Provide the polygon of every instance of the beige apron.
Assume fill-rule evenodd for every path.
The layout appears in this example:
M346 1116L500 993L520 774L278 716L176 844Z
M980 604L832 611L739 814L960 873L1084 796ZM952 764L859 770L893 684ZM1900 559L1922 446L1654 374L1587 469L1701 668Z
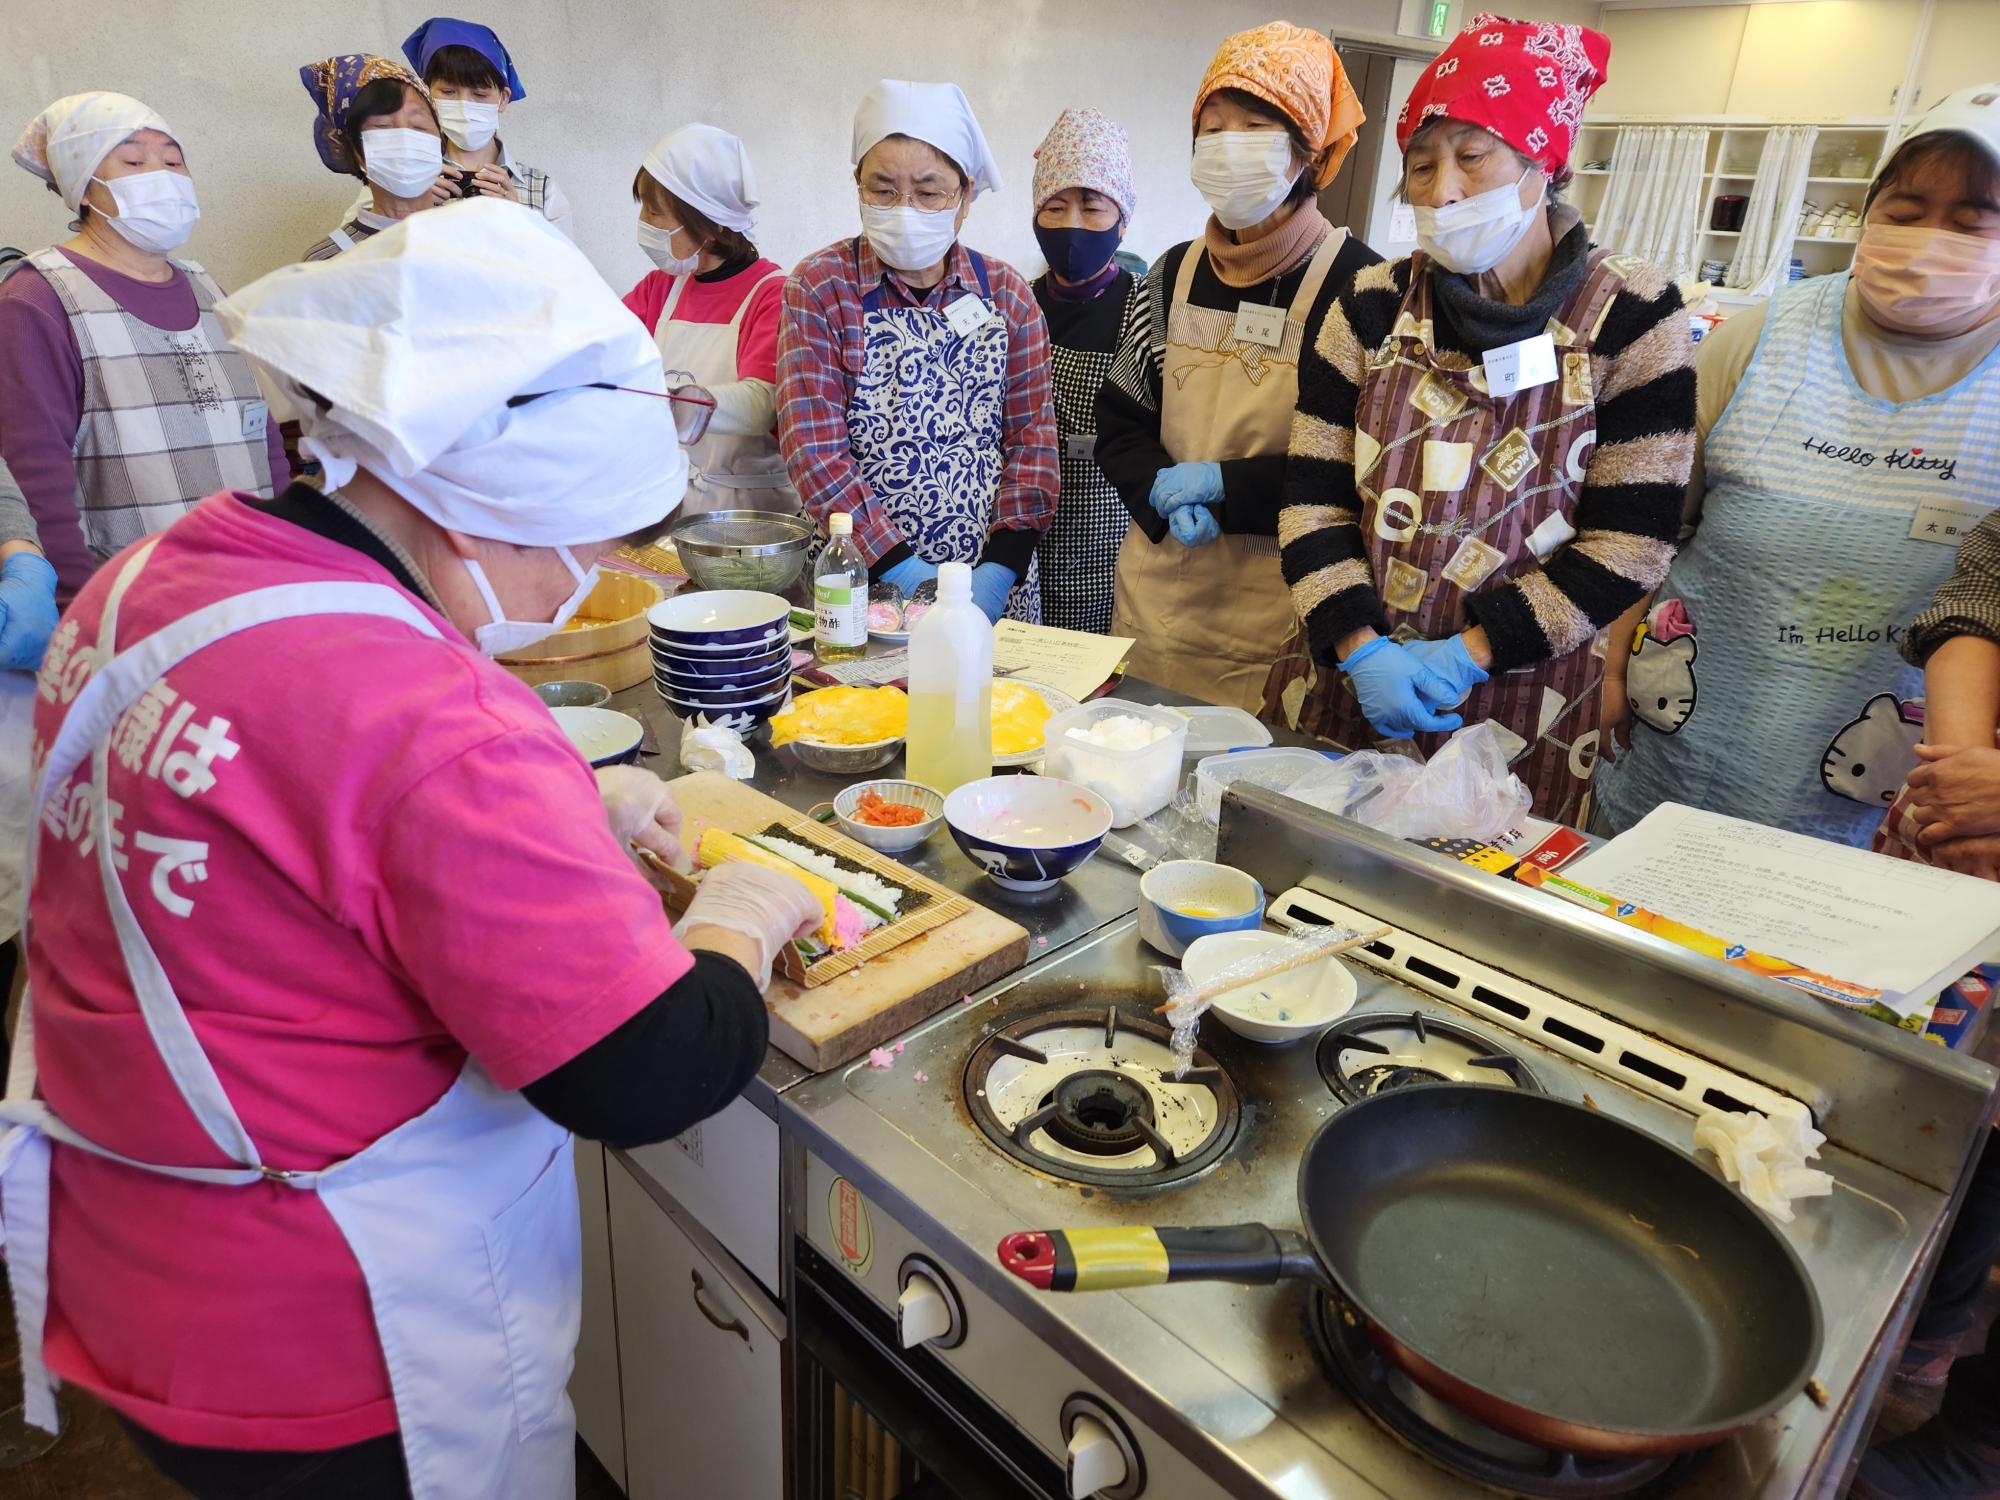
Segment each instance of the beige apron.
M1274 536L1227 534L1204 546L1188 548L1170 536L1155 544L1135 522L1127 531L1118 559L1112 633L1136 640L1127 661L1133 675L1206 701L1254 711L1261 705L1265 676L1296 621ZM1322 241L1287 312L1282 343L1274 350L1235 339L1236 312L1188 305L1193 276L1206 252L1197 241L1182 258L1170 303L1161 399L1161 441L1174 461L1221 461L1286 452L1298 393L1298 369L1306 321L1345 238L1345 230L1335 229Z

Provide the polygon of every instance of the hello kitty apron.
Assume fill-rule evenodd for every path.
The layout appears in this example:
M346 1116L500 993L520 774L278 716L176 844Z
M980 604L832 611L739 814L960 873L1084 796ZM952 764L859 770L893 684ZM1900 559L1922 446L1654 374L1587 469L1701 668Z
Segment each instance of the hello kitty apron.
M1922 729L1922 673L1897 653L1903 634L1951 569L1956 545L2000 498L2000 349L1951 388L1901 405L1870 396L1855 380L1842 342L1842 311L1849 278L1845 273L1801 282L1773 299L1755 356L1706 444L1707 492L1700 529L1674 563L1660 598L1672 611L1670 630L1650 630L1636 641L1627 680L1634 709L1632 751L1601 771L1595 794L1612 828L1627 829L1663 800L1675 801L1852 845L1866 845L1914 760Z
M1482 366L1434 348L1432 278L1424 255L1413 256L1408 289L1389 338L1372 355L1356 412L1356 486L1371 570L1395 639L1445 639L1467 628L1466 599L1475 592L1538 568L1577 532L1571 517L1597 440L1591 361L1596 327L1623 284L1625 261L1596 250L1581 285L1551 322L1561 376L1502 398L1489 394ZM1531 792L1537 817L1576 823L1596 761L1602 660L1594 644L1492 677L1456 708L1466 724L1497 720L1524 742L1510 766ZM1266 682L1263 718L1358 749L1379 741L1344 674L1312 662L1300 631ZM1449 736L1426 733L1415 743L1428 756Z

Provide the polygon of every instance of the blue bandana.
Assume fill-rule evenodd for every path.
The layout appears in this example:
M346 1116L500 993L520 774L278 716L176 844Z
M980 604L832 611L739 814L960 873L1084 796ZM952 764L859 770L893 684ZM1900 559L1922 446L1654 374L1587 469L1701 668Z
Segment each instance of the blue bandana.
M425 75L436 52L447 45L468 47L483 56L504 80L514 102L525 98L525 90L508 53L494 31L484 25L445 17L435 17L421 24L402 44L403 52L419 75Z

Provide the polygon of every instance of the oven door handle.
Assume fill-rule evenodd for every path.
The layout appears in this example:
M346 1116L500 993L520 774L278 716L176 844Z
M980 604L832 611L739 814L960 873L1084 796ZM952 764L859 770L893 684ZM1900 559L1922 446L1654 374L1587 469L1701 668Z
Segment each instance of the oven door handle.
M698 1270L691 1270L693 1299L698 1310L709 1323L719 1330L737 1335L747 1344L751 1341L747 1323L740 1317L727 1318L712 1305L711 1297Z

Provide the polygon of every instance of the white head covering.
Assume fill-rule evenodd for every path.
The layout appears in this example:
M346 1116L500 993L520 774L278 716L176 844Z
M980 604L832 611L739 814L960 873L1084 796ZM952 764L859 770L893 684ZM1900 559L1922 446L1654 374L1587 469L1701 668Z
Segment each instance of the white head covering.
M1996 161L2000 161L2000 83L1984 83L1959 90L1943 98L1908 128L1898 146L1919 135L1940 132L1962 132L1975 138Z
M643 158L643 168L676 197L717 224L747 235L754 227L752 212L760 202L747 150L738 137L709 125L695 122L662 137Z
M657 345L575 246L540 215L509 202L480 198L410 217L330 261L285 266L218 303L217 313L231 342L301 417L305 448L322 461L335 488L363 466L437 524L473 536L538 547L602 541L663 520L682 499L688 471L667 400L588 387L598 382L664 394L665 380ZM557 393L512 407L509 398L541 392Z
M29 122L13 150L14 160L29 172L55 185L66 205L75 213L97 167L114 148L139 130L152 129L173 137L173 130L163 118L143 103L120 92L96 91L67 96L54 102Z
M971 196L1003 186L994 159L964 92L957 84L880 80L864 96L856 112L852 140L852 163L858 167L866 153L889 135L904 135L929 144L954 161L971 181Z

